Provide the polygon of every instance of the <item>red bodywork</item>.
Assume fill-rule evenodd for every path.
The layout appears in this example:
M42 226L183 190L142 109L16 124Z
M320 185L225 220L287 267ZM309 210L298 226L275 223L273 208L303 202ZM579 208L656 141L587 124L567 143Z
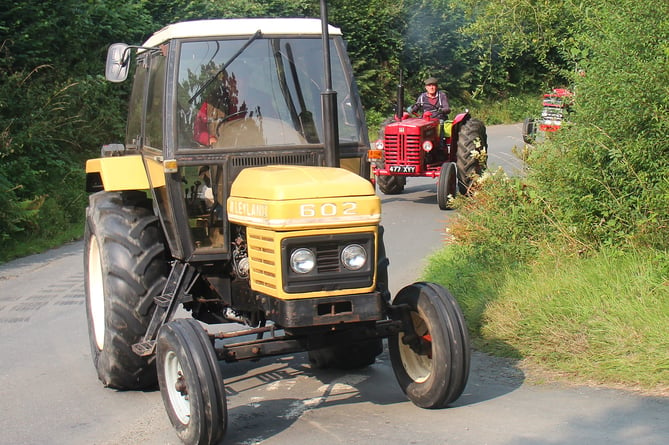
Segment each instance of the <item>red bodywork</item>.
M571 105L573 94L571 91L561 88L556 88L550 93L544 94L542 113L539 123L539 131L552 132L557 131L560 127L563 119L566 112L565 108Z
M458 114L452 122L450 134L447 133L444 141L440 141L439 131L440 121L432 117L431 112L426 112L420 117L412 117L406 112L400 120L396 120L384 127L383 139L376 142L376 148L369 151L369 159L373 163L372 167L373 175L378 176L439 177L441 168L444 162L456 162L456 152L454 142L457 136L457 129L468 113Z

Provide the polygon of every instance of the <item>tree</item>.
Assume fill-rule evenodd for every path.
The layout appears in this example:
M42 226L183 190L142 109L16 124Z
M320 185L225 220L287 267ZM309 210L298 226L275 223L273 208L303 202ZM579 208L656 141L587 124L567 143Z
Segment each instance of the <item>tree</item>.
M475 75L480 79L479 87L485 94L496 95L509 91L519 91L560 85L567 81L569 73L574 71L580 59L586 55L576 43L574 36L581 31L590 2L538 0L461 0L460 7L465 11L467 19L462 26L462 32L471 38L472 46L480 56Z
M393 109L401 55L403 48L402 36L406 28L403 2L389 2L385 0L336 0L331 2L330 21L341 28L348 45L349 55L352 61L364 107L389 113Z
M38 5L18 1L12 2L0 11L0 129L0 241L20 242L19 234L47 236L80 219L85 201L83 191L83 160L97 152L102 143L117 140L124 129L121 108L125 89L111 89L102 77L106 47L130 28L138 40L152 26L149 17L133 2L114 2L112 7L107 1L45 0Z

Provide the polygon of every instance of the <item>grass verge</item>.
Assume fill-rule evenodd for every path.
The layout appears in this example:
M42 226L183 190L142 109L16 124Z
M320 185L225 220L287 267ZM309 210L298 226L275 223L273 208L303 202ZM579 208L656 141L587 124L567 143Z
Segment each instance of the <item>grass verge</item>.
M62 227L59 232L43 236L27 236L17 237L13 240L4 242L0 254L0 264L11 260L29 255L40 253L45 251L62 245L68 242L82 238L84 229L83 221L80 223L71 224L66 227Z
M666 252L651 250L637 250L626 252L606 248L586 256L563 256L547 249L536 256L540 259L527 264L496 263L491 265L459 246L448 246L433 256L424 274L424 279L437 282L449 288L459 300L473 334L475 347L486 352L521 359L530 372L540 379L558 379L583 384L595 384L639 390L649 393L669 395L669 269Z

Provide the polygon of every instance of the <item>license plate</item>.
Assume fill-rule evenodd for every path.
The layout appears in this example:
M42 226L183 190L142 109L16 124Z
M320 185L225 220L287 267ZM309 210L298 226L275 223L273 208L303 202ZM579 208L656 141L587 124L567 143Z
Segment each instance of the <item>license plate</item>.
M389 166L389 171L393 173L415 173L416 171L416 166Z

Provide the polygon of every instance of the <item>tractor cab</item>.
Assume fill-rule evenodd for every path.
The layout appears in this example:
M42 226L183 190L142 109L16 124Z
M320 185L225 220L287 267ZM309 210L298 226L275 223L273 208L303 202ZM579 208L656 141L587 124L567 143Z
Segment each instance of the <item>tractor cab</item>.
M243 168L278 164L317 166L326 165L325 128L321 97L324 75L323 63L314 63L313 55L322 53L321 24L318 19L233 19L183 22L167 26L153 35L138 50L124 151L137 154L136 163L143 163L172 253L180 259L203 260L219 259L228 257L232 239L225 217L225 206L233 182ZM330 26L330 55L332 87L337 93L336 113L338 118L337 157L341 166L369 179L369 165L363 155L369 145L363 110L356 91L341 31ZM123 67L127 62L128 46L120 43L109 66ZM128 73L119 68L108 70L108 77L120 81ZM98 161L101 169L112 161Z

